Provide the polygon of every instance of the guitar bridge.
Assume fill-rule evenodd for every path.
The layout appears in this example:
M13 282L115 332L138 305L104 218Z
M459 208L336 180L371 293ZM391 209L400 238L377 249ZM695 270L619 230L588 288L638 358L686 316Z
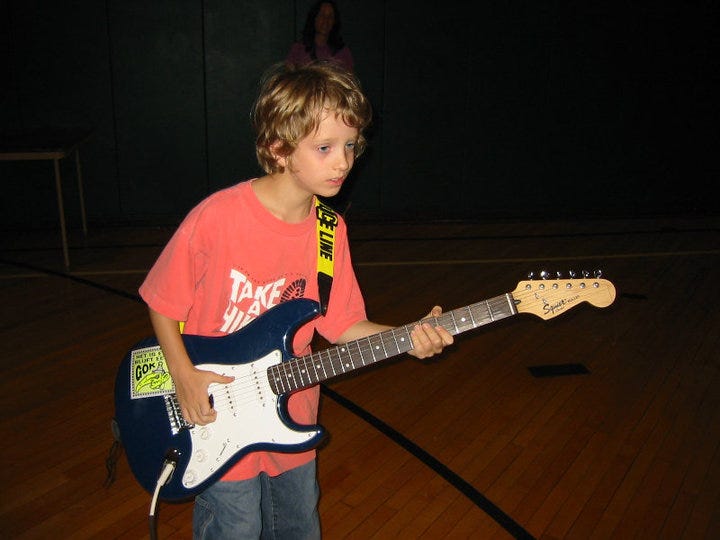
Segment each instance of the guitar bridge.
M183 417L179 403L175 394L167 394L163 396L172 434L177 435L182 429L190 429L194 427L194 425L187 422Z

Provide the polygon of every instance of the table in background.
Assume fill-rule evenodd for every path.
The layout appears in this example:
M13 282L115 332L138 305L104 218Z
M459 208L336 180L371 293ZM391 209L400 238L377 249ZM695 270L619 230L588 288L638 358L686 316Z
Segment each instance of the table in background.
M47 129L17 130L0 133L0 160L11 161L36 160L53 160L57 198L61 232L63 256L66 269L70 266L60 167L59 161L73 154L75 158L83 233L87 235L87 226L79 152L80 145L87 140L90 134L90 130L82 129L49 128Z

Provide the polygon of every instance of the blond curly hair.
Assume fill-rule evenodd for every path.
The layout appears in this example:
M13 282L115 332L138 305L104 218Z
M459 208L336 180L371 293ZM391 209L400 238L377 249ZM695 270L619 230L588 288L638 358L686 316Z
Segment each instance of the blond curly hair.
M276 64L266 72L261 82L259 95L252 109L251 118L256 134L256 153L259 164L267 174L284 172L284 167L278 163L278 157L288 157L294 152L300 140L317 130L325 111L332 111L343 119L345 124L358 130L358 139L355 146L355 157L361 156L367 143L362 133L370 123L372 116L371 105L362 91L360 83L356 76L334 62L314 62L303 66L293 66L285 64Z

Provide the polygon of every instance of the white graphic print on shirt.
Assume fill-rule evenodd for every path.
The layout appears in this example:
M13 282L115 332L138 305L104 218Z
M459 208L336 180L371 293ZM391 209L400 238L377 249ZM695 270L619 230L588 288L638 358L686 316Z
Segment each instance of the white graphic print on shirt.
M228 305L223 316L224 322L219 331L226 333L231 333L243 327L263 313L281 302L293 297L302 297L304 292L304 279L293 281L288 287L284 287L287 281L286 276L265 284L255 284L243 273L236 269L230 269L230 277L232 283ZM303 284L299 288L299 283Z

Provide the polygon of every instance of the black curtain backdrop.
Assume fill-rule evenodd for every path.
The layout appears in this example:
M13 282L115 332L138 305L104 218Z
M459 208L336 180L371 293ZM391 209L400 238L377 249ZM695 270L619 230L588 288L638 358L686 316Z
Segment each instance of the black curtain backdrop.
M661 2L604 4L525 2L417 2L406 0L340 1L345 38L355 58L357 72L376 110L369 147L336 203L355 219L393 218L411 220L717 214L719 69L718 3ZM0 87L0 124L3 130L49 126L86 126L94 132L81 151L88 213L91 224L175 223L208 193L259 174L248 115L260 75L271 64L282 60L303 26L309 0L205 0L20 2L0 1L0 56L6 81ZM0 162L3 195L0 227L7 229L56 225L57 213L51 162ZM63 164L67 212L72 227L79 223L72 161Z

